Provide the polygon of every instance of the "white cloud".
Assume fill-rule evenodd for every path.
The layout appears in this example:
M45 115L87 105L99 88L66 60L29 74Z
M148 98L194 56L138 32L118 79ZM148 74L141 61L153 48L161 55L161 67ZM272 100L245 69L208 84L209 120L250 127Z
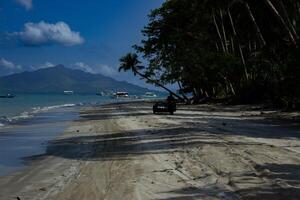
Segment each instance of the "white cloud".
M3 58L1 58L0 61L0 65L1 67L10 68L10 69L15 67L14 63L11 62Z
M19 65L15 65L14 63L3 58L1 58L0 61L0 67L5 68L11 70L20 69L23 68Z
M90 73L96 74L96 71L88 65L82 62L79 62L75 63L72 67L72 68L77 69Z
M117 72L116 70L112 68L107 65L102 65L102 64L92 67L85 63L81 62L77 62L71 66L71 68L76 69L82 70L89 73L96 74L101 74L107 76L114 76Z
M14 64L14 63L3 58L0 58L0 76L7 75L20 72L23 71L23 67L20 65Z
M99 74L100 73L106 76L113 76L117 74L117 71L111 67L107 65L100 65L98 66L99 70Z
M76 32L72 31L68 24L64 22L57 22L56 24L52 24L42 21L38 23L33 23L29 22L24 25L24 30L20 32L16 32L12 35L18 36L22 42L26 45L31 45L38 46L50 44L54 43L66 46L71 46L78 45L84 43L84 39L81 36L79 32Z
M39 68L48 68L56 66L50 62L46 62L46 63L38 67Z
M32 1L33 0L17 0L15 1L26 8L26 10L28 10L32 9L33 6Z

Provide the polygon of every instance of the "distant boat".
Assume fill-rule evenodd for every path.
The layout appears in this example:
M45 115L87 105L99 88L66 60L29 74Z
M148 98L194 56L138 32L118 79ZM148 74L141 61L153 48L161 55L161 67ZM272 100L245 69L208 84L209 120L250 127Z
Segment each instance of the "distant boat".
M116 92L114 96L117 98L127 98L125 99L129 98L128 92Z
M101 96L112 96L115 94L111 91L102 91L98 93L96 93L96 95Z
M0 95L0 98L14 98L16 96L12 94L7 94L5 95Z
M65 96L66 95L71 95L75 93L72 91L64 91Z
M143 97L148 98L156 98L157 96L155 93L151 92L146 92L143 96Z

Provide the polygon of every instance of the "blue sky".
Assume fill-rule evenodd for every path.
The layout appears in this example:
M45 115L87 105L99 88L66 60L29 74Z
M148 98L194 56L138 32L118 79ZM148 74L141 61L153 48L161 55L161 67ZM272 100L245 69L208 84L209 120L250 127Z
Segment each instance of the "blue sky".
M4 75L18 72L26 70L34 70L40 68L53 66L59 64L63 64L68 67L82 69L89 72L102 74L113 77L119 80L126 80L129 82L146 86L143 82L128 73L118 73L117 70L120 57L131 50L131 46L140 42L142 38L140 31L147 24L148 20L147 16L151 10L160 6L164 0L74 0L70 1L54 0L0 0L0 75Z

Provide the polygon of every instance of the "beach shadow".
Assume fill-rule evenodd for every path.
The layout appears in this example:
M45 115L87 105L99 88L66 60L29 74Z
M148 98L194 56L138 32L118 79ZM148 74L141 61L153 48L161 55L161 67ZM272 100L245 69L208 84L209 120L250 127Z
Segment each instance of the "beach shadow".
M118 133L106 133L93 136L93 135L84 136L84 133L77 136L69 137L65 139L58 139L50 142L47 148L46 154L64 157L73 159L96 160L130 159L139 155L150 154L168 153L174 151L179 151L183 148L201 147L205 145L220 146L230 145L234 146L245 145L269 145L256 142L226 141L218 139L219 135L233 136L244 136L256 138L273 138L277 139L286 138L299 138L300 134L299 129L294 129L283 127L275 123L263 123L264 119L250 120L242 117L238 117L233 114L224 116L217 113L197 112L189 111L190 113L183 112L185 108L180 110L174 115L165 115L164 118L179 122L178 128L171 124L164 126L161 124L150 124L148 128L129 131L121 131ZM77 121L86 122L93 120L99 121L110 119L115 119L127 117L146 117L151 120L152 113L151 104L147 104L141 107L132 106L125 104L120 104L116 106L105 106L81 112L81 118ZM223 110L233 112L228 108L223 108ZM235 110L239 110L239 106L232 109Z
M266 184L255 187L251 187L243 189L237 191L239 195L243 197L243 199L250 200L266 199L267 200L283 200L287 199L292 200L298 200L300 197L300 166L293 164L281 164L267 163L263 165L255 165L255 169L259 172L258 177L262 179Z
M130 159L134 159L141 155L150 154L160 154L171 153L175 151L183 151L183 149L188 148L199 147L207 145L218 147L226 147L227 145L234 146L268 146L265 144L256 142L234 141L226 141L218 139L218 133L212 134L200 128L192 128L178 127L176 128L152 129L154 130L146 129L131 131L124 131L116 133L109 133L101 135L89 136L77 136L64 139L58 139L50 142L47 148L46 154L72 159L87 160L107 160Z
M160 200L174 200L197 199L232 199L255 200L299 200L300 194L300 166L291 164L276 164L268 163L263 165L258 165L255 167L260 173L256 174L252 173L247 173L236 175L232 175L234 179L239 181L235 182L231 182L230 185L233 185L234 190L225 189L222 185L215 184L201 188L193 187L182 188L177 190L167 191L166 193L170 196L174 197L164 198ZM262 184L254 184L250 181L254 179L258 179L262 180ZM239 189L239 184L243 184L243 189Z
M198 148L207 145L214 147L239 146L243 147L248 146L268 146L268 144L243 140L238 141L220 140L218 136L244 136L256 138L287 139L285 138L299 138L300 135L298 129L291 129L290 126L282 126L271 121L257 120L240 119L235 116L212 115L200 113L188 114L180 111L173 116L167 115L166 119L176 120L180 122L179 126L172 125L168 125L162 128L160 123L159 128L151 127L131 131L109 132L99 135L90 135L84 136L82 132L77 136L70 137L63 139L58 139L50 142L46 151L46 155L48 155L70 159L93 161L103 161L124 160L139 159L141 155L154 154L162 154L178 152L184 152L186 149L196 147ZM202 188L192 187L184 188L166 192L174 195L164 200L198 199L210 197L211 199L218 198L225 196L229 199L236 199L257 200L264 199L271 200L288 199L295 200L300 198L300 166L289 164L275 164L269 163L262 165L256 165L255 169L258 173L233 174L234 178L245 182L249 180L248 177L256 177L269 181L268 184L262 185L257 184L234 191L231 191L218 185L213 185ZM80 121L115 119L131 116L138 117L153 115L150 108L144 112L135 112L134 107L128 114L128 108L125 109L121 108L114 109L114 114L111 114L111 109L83 113ZM284 187L284 185L280 185L280 180L292 186L293 187Z

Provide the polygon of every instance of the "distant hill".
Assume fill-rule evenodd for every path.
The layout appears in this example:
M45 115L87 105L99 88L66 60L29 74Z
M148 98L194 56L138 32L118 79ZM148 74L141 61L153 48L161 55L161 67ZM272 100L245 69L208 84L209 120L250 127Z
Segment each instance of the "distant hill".
M124 81L117 81L109 77L104 76L99 74L93 74L85 72L80 70L76 70L67 68L62 65L57 65L59 66L49 68L41 69L36 71L20 73L2 77L0 77L0 93L61 93L66 90L72 90L76 93L87 93L94 94L100 91L106 90L117 91L126 91L132 94L142 94L150 90L137 86Z

